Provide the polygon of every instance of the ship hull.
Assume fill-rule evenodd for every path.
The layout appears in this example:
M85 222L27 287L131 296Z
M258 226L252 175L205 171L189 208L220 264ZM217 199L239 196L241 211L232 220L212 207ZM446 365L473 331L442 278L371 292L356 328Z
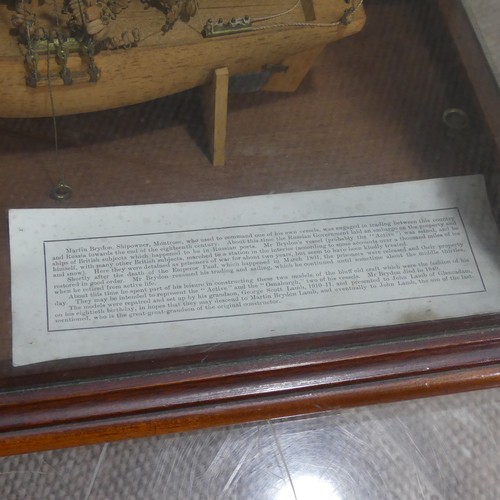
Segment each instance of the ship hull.
M0 117L39 117L82 113L121 107L151 100L206 84L210 81L216 68L227 67L230 75L261 71L264 64L278 64L288 57L306 50L326 44L356 33L362 29L365 19L364 11L359 8L351 22L330 27L307 27L291 26L219 37L209 39L198 37L174 44L140 46L127 50L103 51L95 56L95 61L100 70L100 76L98 82L78 81L65 86L59 78L51 78L50 86L46 83L33 88L25 84L26 71L21 56L9 55L0 57ZM74 75L85 74L85 67L80 57L76 56L67 63ZM56 64L47 68L47 61L40 57L41 66L49 75L57 70ZM334 19L336 12L332 12L328 19ZM179 33L187 28L180 25ZM175 36L175 28L168 36ZM51 104L50 92L54 100Z

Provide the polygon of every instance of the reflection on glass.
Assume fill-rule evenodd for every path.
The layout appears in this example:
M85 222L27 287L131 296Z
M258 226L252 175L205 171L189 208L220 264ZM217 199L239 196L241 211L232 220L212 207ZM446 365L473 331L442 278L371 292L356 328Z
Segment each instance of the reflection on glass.
M306 500L310 499L321 500L342 500L342 498L338 492L335 484L319 476L311 474L305 474L293 477L291 479L292 486L288 483L279 490L274 500Z

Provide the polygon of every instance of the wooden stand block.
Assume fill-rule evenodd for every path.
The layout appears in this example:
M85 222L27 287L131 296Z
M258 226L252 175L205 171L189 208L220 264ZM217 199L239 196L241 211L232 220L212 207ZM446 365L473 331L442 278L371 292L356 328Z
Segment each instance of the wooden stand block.
M307 74L318 57L324 49L325 45L320 46L292 55L283 60L282 64L288 67L287 71L283 73L277 73L273 74L263 87L262 90L266 91L285 92L292 92L296 91L302 81Z
M229 73L228 67L215 69L212 82L204 87L204 91L203 102L206 125L208 130L212 163L215 166L223 166L225 162L225 150L227 123L227 113Z

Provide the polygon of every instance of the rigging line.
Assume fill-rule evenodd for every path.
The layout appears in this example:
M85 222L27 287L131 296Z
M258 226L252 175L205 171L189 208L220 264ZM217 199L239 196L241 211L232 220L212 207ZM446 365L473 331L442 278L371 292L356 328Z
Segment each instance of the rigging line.
M257 27L252 27L247 31L258 31L270 29L275 29L287 27L311 27L309 28L334 27L343 24L342 20L344 16L339 20L334 22L328 23L301 22L279 23ZM358 4L349 11L349 9L344 12L349 12L350 15L354 15L358 9L362 6L364 0L359 0Z
M53 0L52 5L53 3L53 10L56 22L56 25L59 33L60 28L59 15L58 16L57 4L57 0Z
M26 32L27 44L28 52L30 59L31 57L35 58L33 51L32 45L31 44L31 40L30 29L32 25L30 23L26 28ZM36 66L36 62L35 64L32 73L35 82L38 82L38 74ZM29 12L31 12L26 9L25 5L25 1L21 0L22 9L25 14Z
M60 182L64 184L64 176L62 168L60 163L59 156L58 132L55 112L55 108L53 95L51 82L50 67L50 43L48 38L47 41L47 79L49 95L50 99L51 111L53 126L54 137L55 155L56 166Z
M353 8L351 14L355 14L360 7L361 7L364 2L364 0L359 0L358 4L354 7Z
M280 23L269 25L249 28L248 31L258 31L270 29L275 29L287 27L306 27L313 28L330 27L334 27L339 25L342 23L339 21L329 23L314 23L304 22Z
M201 11L199 3L199 0L195 0L196 10L195 15L193 15L191 19L196 22L197 26L191 26L190 19L187 25L196 32L201 34L203 30L203 23L201 19ZM201 23L201 28L200 26Z
M150 39L149 38L162 33L162 30L160 29L148 34L140 40L141 43L148 39Z
M30 26L27 26L26 29L26 33L28 45L28 48L31 48L31 43L30 30ZM25 1L23 0L21 1L23 12L30 12L26 9L25 5Z
M191 21L195 21L196 19L200 20L200 12L199 1L195 0L196 8L196 12L186 24L186 26L201 36L203 29L203 27L192 26ZM141 38L140 43L141 43L150 38L156 35L165 33L160 29L150 33L144 37Z
M290 8L289 9L279 13L259 18L252 18L252 22L258 22L267 20L283 16L291 12L297 8L302 1L303 0L297 0L295 4Z
M81 0L77 0L79 12L80 14L82 25L83 28L86 28L87 23L84 15L84 11L82 9ZM86 32L86 29L85 30Z

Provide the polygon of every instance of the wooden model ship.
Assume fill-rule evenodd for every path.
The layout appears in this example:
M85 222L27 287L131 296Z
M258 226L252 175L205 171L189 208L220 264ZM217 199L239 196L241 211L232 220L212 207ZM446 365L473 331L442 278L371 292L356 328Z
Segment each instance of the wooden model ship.
M227 66L230 75L261 71L263 67L285 69L283 61L359 31L365 23L361 0L221 0L216 2L212 0L0 0L0 117L35 117L78 113L118 107L154 99L210 82L214 69ZM312 57L311 51L306 59L306 67Z

